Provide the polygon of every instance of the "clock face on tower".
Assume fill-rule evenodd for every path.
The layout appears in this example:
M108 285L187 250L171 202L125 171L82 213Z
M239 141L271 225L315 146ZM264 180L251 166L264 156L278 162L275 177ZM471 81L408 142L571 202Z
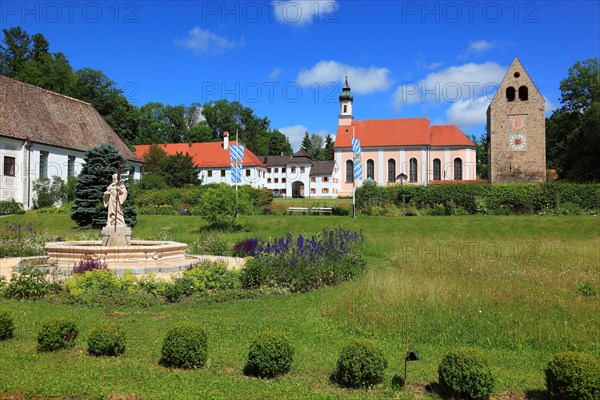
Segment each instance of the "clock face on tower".
M517 134L511 134L509 140L509 144L510 148L514 151L524 151L526 148L527 144L527 140L525 135L520 133L515 133Z

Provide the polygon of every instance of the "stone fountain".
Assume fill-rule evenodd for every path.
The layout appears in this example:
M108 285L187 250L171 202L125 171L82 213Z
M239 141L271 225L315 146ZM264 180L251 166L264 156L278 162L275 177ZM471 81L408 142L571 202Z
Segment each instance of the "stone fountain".
M176 272L182 270L196 258L186 255L187 244L170 241L158 241L136 240L132 238L131 228L126 226L123 211L123 204L127 197L127 189L120 181L120 174L113 174L113 180L104 193L103 198L104 206L108 208L107 224L101 231L102 240L94 241L78 241L52 242L46 243L45 248L47 256L46 267L61 270L68 274L81 260L92 260L105 263L110 270L120 273L127 269L136 274L167 272Z

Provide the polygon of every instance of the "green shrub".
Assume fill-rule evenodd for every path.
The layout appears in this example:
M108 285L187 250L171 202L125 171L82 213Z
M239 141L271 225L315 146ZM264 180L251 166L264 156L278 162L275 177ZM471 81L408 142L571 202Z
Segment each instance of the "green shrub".
M226 228L235 224L235 217L236 213L242 215L251 214L254 208L253 203L249 195L248 190L241 190L236 194L235 188L225 184L207 188L201 195L199 205L193 209L193 214L202 216L213 228Z
M414 204L417 209L433 209L432 215L452 214L456 215L466 213L470 214L543 213L553 209L560 214L571 214L597 212L600 208L600 184L545 183L538 184L522 183L500 184L491 185L475 183L468 184L453 184L418 186L410 185L393 185L380 187L375 185L364 185L356 191L356 203L363 213L375 214L387 204L394 204L399 207ZM444 206L444 212L435 208Z
M12 316L10 312L7 310L0 309L0 340L4 340L12 338L14 334L14 324Z
M357 340L352 343L343 349L337 362L337 368L335 374L336 379L339 384L344 387L354 388L371 387L383 381L384 372L387 367L388 363L383 352L371 342L359 340Z
M169 330L164 340L161 353L162 357L161 362L166 366L170 367L190 369L191 368L199 368L204 366L208 357L208 345L207 336L201 325L196 323L185 322L177 325Z
M57 318L45 322L42 327L37 336L38 345L38 349L45 352L54 351L73 346L78 333L76 326L71 320L64 318Z
M487 399L493 392L495 384L495 379L492 373L484 353L474 349L466 348L462 348L450 352L444 356L438 368L438 371L440 383L445 385L457 395L468 400L474 400Z
M271 331L266 331L259 334L251 343L246 365L244 371L245 374L265 378L270 378L287 373L290 369L293 360L294 350L289 340L284 334Z
M19 214L24 213L24 210L22 208L20 203L18 203L13 199L8 199L10 200L6 200L0 201L0 215Z
M126 338L125 333L122 328L117 325L108 324L98 326L91 331L88 338L88 354L96 356L118 356L124 353L126 348Z
M45 273L36 268L32 267L22 267L18 273L13 273L10 282L5 289L4 292L5 297L19 299L36 299L41 298L52 292L52 284L45 279Z
M545 371L547 390L552 400L600 400L600 360L593 356L585 353L571 352L563 352L555 355L548 365Z

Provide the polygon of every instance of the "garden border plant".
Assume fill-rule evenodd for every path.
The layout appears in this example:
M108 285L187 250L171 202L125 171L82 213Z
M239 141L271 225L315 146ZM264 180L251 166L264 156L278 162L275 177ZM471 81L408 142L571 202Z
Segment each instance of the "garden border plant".
M262 378L271 378L288 373L292 365L294 353L294 348L286 335L280 332L270 330L266 330L258 334L251 342L244 371L245 375L256 376Z

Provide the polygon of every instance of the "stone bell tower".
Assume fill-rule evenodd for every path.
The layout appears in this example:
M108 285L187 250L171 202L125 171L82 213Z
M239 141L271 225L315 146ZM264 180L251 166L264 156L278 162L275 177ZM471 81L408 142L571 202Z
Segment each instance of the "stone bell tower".
M487 122L489 179L490 183L527 182L544 182L546 178L546 165L544 99L517 57L515 57L499 87L487 111Z

